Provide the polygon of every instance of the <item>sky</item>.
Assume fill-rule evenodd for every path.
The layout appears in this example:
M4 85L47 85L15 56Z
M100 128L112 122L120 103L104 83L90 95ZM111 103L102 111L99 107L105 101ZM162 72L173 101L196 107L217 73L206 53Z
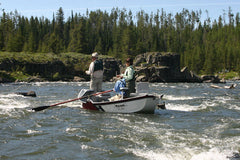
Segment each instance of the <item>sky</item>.
M125 9L130 10L135 13L143 9L145 12L150 14L151 12L156 13L159 8L160 11L163 7L167 14L172 13L174 16L177 12L179 13L184 9L182 8L192 11L202 11L202 19L205 20L207 16L206 10L208 11L208 15L211 20L218 19L218 17L224 13L228 13L229 8L230 6L234 15L239 12L240 14L240 0L0 0L0 8L6 10L4 11L8 13L12 11L13 13L16 9L21 16L29 17L33 16L36 17L40 17L44 16L45 18L52 19L53 13L56 14L59 8L62 7L64 12L64 16L66 20L71 14L71 10L75 13L81 13L81 15L86 14L87 9L90 11L95 11L99 9L103 11L107 11L109 12L114 8L118 7L120 9L127 8Z

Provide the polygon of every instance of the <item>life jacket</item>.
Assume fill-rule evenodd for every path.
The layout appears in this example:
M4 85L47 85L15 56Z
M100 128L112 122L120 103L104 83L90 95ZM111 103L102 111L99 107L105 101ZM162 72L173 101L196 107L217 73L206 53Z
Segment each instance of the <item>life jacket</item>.
M94 61L94 71L103 70L103 64L102 60L98 60L98 59Z

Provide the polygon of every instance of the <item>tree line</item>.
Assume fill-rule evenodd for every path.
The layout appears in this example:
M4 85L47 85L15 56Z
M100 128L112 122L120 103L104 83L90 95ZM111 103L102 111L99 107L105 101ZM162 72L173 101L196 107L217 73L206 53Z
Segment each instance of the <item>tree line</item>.
M88 9L85 14L71 12L71 15L65 21L63 9L60 7L58 11L53 16L52 20L42 17L33 17L28 18L20 15L17 11L8 13L3 10L0 19L0 51L5 52L29 52L33 54L37 52L44 53L52 52L56 54L63 52L68 52L89 54L96 51L104 55L108 55L119 58L128 57L134 57L139 54L147 52L175 52L181 54L181 66L187 66L196 73L203 73L212 74L223 70L240 72L240 18L239 13L233 14L230 7L227 13L219 16L218 20L211 20L208 16L206 20L201 20L202 11L191 11L184 9L179 13L174 14L165 12L164 9L158 10L154 13L149 14L141 10L134 15L131 10L113 8L110 12L98 10L89 12Z

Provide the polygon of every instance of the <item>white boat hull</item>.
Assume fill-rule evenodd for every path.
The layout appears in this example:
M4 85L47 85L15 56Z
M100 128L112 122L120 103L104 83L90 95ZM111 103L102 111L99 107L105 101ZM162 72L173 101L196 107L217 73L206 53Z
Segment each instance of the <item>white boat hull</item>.
M153 95L144 95L142 96L137 96L119 100L110 102L109 101L101 102L95 102L87 101L82 103L82 107L85 109L96 110L105 111L103 112L120 113L148 113L153 114L155 109L159 102L159 98Z
M92 97L91 96L87 98L81 99L82 107L83 109L94 110L113 113L142 113L153 114L155 110L159 106L159 102L161 98L159 96L151 95L150 95L146 93L136 93L131 95L129 98L123 98L125 99L120 98L112 100L108 99L111 98L115 98L108 95L104 95L103 93L100 97L96 96ZM87 95L91 95L92 90L83 90L79 93L79 97L85 96ZM166 106L163 103L164 107Z

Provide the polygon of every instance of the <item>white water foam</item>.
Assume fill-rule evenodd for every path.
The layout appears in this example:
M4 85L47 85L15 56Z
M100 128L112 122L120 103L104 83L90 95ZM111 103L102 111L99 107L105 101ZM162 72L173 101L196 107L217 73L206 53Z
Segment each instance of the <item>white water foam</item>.
M62 105L65 105L69 107L76 108L81 107L82 109L82 103L78 100L64 104ZM60 104L59 106L61 106ZM57 103L58 103L58 102L57 101Z
M232 110L240 110L240 106L238 105L230 105L228 108Z
M79 129L77 128L68 128L70 127L66 128L66 132L70 132L68 133L72 132L76 132L75 131Z
M27 108L25 107L30 106L30 104L27 99L20 95L14 94L9 94L7 95L0 95L0 108L2 109L6 109L21 108Z
M228 160L227 156L221 152L219 151L217 150L219 149L214 148L212 149L211 149L208 151L202 152L193 156L191 159L192 160Z
M208 107L205 105L193 106L186 104L173 104L170 103L166 104L167 109L170 110L185 111L194 111L206 109Z
M190 100L198 98L202 98L201 97L187 96L182 96L168 95L164 95L164 98L168 100Z
M13 94L8 94L6 95L0 95L0 114L12 116L15 116L16 112L15 113L15 109L21 108L25 108L29 106L30 106L30 104L29 100L28 100L21 95Z
M27 130L27 134L33 134L38 133L42 133L42 131L31 130Z
M228 160L227 155L220 151L216 148L211 149L207 151L203 151L199 152L198 150L184 147L186 148L180 148L176 150L170 150L162 149L164 150L159 149L157 150L141 149L126 149L126 152L131 152L137 156L150 160Z

